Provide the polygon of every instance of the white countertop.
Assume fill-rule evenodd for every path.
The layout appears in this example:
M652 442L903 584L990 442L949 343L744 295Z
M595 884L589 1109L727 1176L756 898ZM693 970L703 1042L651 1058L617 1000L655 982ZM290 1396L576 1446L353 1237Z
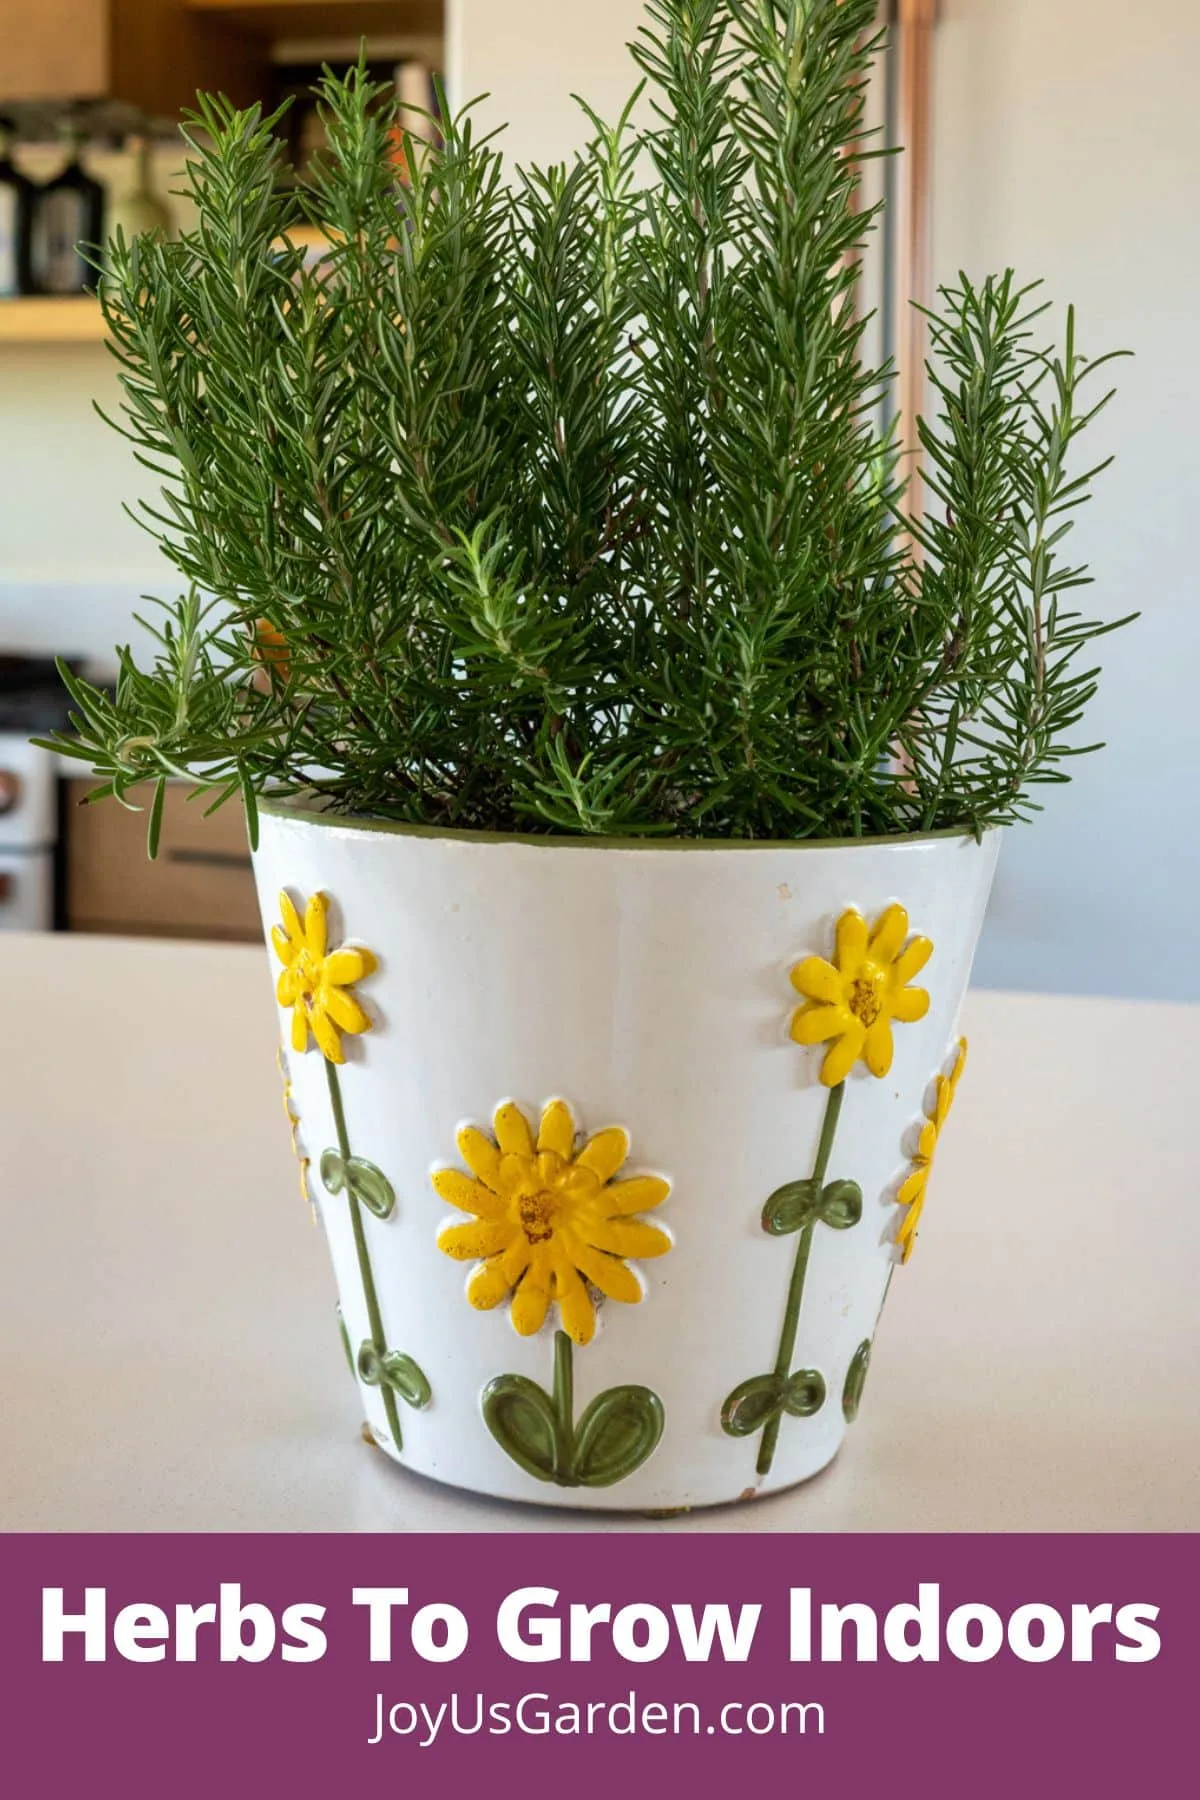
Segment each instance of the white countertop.
M1197 1136L1200 1008L973 992L966 1015L973 1059L941 1151L917 1253L892 1283L860 1418L834 1466L804 1488L750 1505L661 1522L498 1505L412 1477L360 1442L357 1404L337 1333L323 1241L300 1198L282 1107L267 957L256 948L0 935L0 1200L5 1228L0 1270L0 1530L114 1530L1171 1531L1200 1529L1200 1159Z

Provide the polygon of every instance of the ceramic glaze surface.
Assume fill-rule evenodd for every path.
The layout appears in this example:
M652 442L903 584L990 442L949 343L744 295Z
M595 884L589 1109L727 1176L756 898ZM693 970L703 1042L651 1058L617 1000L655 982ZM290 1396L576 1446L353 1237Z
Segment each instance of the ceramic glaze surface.
M930 1180L932 1153L959 1071L957 1023L997 859L998 835L829 846L626 846L452 838L331 823L283 810L264 811L255 871L272 953L295 1149L327 1234L364 1414L379 1445L418 1472L490 1495L545 1504L652 1510L721 1503L800 1482L831 1461L856 1410L889 1278L942 1205L970 1203ZM319 928L318 956L303 962L306 924Z

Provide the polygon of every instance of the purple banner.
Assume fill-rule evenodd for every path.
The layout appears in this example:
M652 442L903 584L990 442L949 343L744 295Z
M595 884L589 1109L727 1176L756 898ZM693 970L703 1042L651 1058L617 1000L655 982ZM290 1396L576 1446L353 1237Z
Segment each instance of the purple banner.
M6 1792L46 1800L101 1791L110 1777L127 1800L292 1794L300 1796L545 1791L580 1800L685 1781L704 1794L775 1780L852 1800L877 1780L894 1796L1114 1795L1179 1792L1191 1754L1200 1562L1195 1538L671 1537L669 1529L640 1536L10 1537L1 1540Z

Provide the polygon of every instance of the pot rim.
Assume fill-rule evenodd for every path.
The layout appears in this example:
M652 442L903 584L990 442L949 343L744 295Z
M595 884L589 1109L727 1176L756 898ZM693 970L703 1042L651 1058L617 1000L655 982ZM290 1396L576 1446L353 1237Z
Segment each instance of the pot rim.
M948 827L936 831L837 838L757 839L589 836L548 833L510 833L472 829L452 829L329 811L321 806L288 800L259 798L258 812L274 818L292 819L315 826L365 833L468 844L518 845L538 849L615 850L649 852L721 852L851 850L889 846L908 847L951 841L980 845L1008 828L1000 825L987 827L978 837L966 827Z

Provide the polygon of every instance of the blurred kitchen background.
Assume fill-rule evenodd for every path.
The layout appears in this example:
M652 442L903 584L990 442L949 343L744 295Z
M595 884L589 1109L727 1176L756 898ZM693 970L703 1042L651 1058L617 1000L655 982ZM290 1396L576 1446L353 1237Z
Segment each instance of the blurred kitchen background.
M1014 265L1023 277L1045 276L1047 298L1077 303L1084 348L1132 347L1098 450L1120 457L1078 536L1100 577L1086 604L1107 617L1141 609L1142 623L1101 645L1107 675L1086 734L1110 743L1104 756L1079 762L1071 788L1046 790L1047 818L1010 835L976 975L985 985L1200 1000L1200 966L1191 906L1200 883L1200 811L1193 792L1192 691L1200 650L1192 529L1199 496L1193 435L1200 408L1200 355L1194 301L1200 269L1200 150L1192 124L1200 26L1195 0L1147 0L1136 10L1114 0L881 0L896 41L875 115L912 153L891 174L895 211L888 266L872 278L880 340L918 382L921 344L897 297L928 297L939 280ZM573 91L613 115L633 84L624 46L642 19L640 0L0 0L0 768L0 926L248 938L259 936L242 825L231 807L207 821L174 794L157 865L145 863L143 820L116 807L81 809L79 777L26 740L62 720L64 707L49 659L58 654L104 672L142 593L175 594L173 574L122 509L153 493L126 446L94 413L118 405L98 307L70 245L114 224L188 223L171 191L181 156L172 123L200 85L268 103L305 87L323 61L350 62L365 34L371 65L396 80L407 104L426 105L433 72L444 72L454 104L482 93L515 161L565 156L584 135ZM307 155L314 121L299 111L293 153Z

